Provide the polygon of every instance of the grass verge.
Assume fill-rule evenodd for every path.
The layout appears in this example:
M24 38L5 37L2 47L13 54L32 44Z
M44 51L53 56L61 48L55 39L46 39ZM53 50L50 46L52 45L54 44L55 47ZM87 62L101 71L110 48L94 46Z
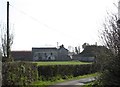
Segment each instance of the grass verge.
M65 82L73 80L76 80L84 78L94 77L99 75L99 73L93 73L95 74L90 74L76 77L65 79L61 79L53 81L37 81L32 83L31 85L39 85L41 87L47 87L49 85L54 85L58 83Z
M42 65L76 65L87 64L91 64L93 62L86 62L74 61L43 61L39 62L32 62L35 63L39 66Z

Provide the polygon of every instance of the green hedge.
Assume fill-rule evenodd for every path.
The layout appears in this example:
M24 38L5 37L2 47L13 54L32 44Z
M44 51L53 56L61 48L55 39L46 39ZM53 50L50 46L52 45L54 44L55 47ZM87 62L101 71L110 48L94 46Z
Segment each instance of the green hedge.
M36 77L38 77L37 70L37 65L32 63L26 62L4 62L2 65L2 80L3 78L2 84L3 86L8 85L27 85L34 81L35 81L39 78Z
M28 85L32 82L39 80L48 80L53 81L57 79L57 80L63 78L61 79L66 79L71 77L75 77L77 76L93 73L97 71L94 69L94 65L92 64L75 65L54 65L38 66L34 63L26 62L4 62L2 66L2 76L3 80L2 82L3 86L10 85L17 85L19 86L24 85Z
M92 64L85 64L83 65L52 65L42 66L38 66L38 72L39 80L53 80L59 78L65 79L70 77L74 77L82 75L89 74L97 71L94 69L94 65Z

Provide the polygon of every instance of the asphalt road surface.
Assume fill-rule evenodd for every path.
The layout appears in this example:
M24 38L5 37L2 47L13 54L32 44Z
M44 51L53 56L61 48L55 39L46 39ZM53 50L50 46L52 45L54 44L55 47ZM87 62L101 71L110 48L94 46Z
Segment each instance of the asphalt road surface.
M91 78L85 78L77 80L69 81L61 83L56 84L52 86L48 86L51 87L79 87L86 84L87 83L88 83L95 80L95 78L93 77L89 77Z

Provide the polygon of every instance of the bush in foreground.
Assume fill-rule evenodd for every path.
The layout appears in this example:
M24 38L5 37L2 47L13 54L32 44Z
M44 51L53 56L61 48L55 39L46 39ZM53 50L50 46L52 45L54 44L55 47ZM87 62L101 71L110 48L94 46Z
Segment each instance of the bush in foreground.
M37 80L37 75L38 77L37 72L37 68L36 64L31 63L27 62L4 62L2 65L2 77L3 79L2 84L3 86L10 85L27 85L31 83L32 82Z

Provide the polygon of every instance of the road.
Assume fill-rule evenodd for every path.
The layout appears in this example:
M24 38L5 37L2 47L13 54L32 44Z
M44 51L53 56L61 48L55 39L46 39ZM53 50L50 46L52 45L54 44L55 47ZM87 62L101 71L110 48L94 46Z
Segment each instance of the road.
M52 87L80 87L81 85L85 85L85 84L95 80L95 78L93 77L88 77L90 78L85 78L77 80L67 81L68 82L59 83L53 86L49 86Z

